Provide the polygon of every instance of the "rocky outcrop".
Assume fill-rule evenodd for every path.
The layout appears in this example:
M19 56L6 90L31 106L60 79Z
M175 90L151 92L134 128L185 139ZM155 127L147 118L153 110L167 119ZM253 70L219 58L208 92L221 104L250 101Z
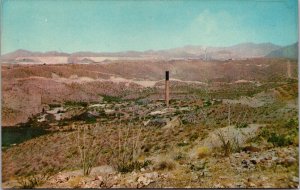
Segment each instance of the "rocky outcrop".
M83 188L120 188L124 187L129 188L141 188L146 187L150 184L158 180L160 176L157 172L133 172L126 174L122 175L117 173L111 166L100 166L93 168L90 176L82 176L82 171L80 170L69 172L61 172L54 176L41 187L45 187L74 188L78 187Z
M197 149L200 147L206 147L210 149L220 147L222 147L224 144L229 142L232 146L233 145L241 146L245 144L247 140L256 136L258 131L260 128L265 126L266 125L255 124L251 124L247 127L243 128L238 128L235 126L230 126L214 130L213 132L209 133L207 137L198 144L195 148L191 150L191 154L190 152L191 157L197 157Z

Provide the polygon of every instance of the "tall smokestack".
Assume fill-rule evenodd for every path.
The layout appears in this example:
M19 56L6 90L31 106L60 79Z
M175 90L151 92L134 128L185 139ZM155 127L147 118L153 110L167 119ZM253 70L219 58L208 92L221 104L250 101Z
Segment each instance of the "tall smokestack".
M166 71L166 75L165 78L166 76L165 85L165 97L166 105L168 108L169 104L169 71Z
M292 78L292 75L291 64L289 60L287 63L287 76L288 78Z

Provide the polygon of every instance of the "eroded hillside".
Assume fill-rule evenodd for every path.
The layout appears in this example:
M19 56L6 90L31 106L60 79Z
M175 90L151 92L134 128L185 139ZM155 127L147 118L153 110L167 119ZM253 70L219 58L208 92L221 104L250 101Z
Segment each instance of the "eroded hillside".
M171 79L174 91L178 93L191 94L198 90L203 90L203 86L208 86L213 89L219 90L225 86L231 87L240 84L246 84L251 86L268 85L280 81L286 77L287 65L291 65L292 76L297 76L296 62L280 59L248 59L250 60L232 61L216 61L212 62L198 61L117 61L105 64L82 64L40 65L2 65L2 126L8 126L15 125L19 123L26 122L28 118L40 112L50 104L62 103L66 101L73 101L96 102L104 95L115 96L127 99L136 99L151 95L155 97L160 96L163 83L163 75L165 70L169 70L171 74Z

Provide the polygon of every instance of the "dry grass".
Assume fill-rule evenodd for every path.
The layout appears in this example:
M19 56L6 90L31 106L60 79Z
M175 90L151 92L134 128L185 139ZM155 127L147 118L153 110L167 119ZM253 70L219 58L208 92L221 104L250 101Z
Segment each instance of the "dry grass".
M167 171L173 170L175 169L177 165L176 164L173 160L165 158L166 159L159 160L154 167L157 170L169 170Z
M47 174L41 175L35 174L33 174L31 175L17 178L17 181L20 186L20 188L25 189L31 189L36 187L37 186L41 185L46 182L49 178L50 176Z
M197 158L200 159L207 157L211 155L212 151L210 148L206 147L199 147L199 149L198 147L196 151L197 151L196 155L197 153Z
M239 143L237 139L237 137L235 137L232 139L226 139L225 135L222 131L218 131L216 134L219 139L220 140L222 144L221 143L221 148L224 154L224 156L228 156L232 153L234 152L238 152L241 148L240 149Z

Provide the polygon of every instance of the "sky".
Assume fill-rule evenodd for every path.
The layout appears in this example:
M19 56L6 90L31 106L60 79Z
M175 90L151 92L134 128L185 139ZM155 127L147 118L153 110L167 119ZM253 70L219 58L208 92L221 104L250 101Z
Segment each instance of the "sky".
M283 46L298 42L298 0L292 0L172 0L142 0L136 1L128 0L29 0L2 0L1 17L1 55L19 49L24 49L32 51L57 51L70 53L80 51L105 52L113 52L133 50L139 51L167 49L189 45L214 46L229 46L241 43L251 42L256 43L272 43Z

